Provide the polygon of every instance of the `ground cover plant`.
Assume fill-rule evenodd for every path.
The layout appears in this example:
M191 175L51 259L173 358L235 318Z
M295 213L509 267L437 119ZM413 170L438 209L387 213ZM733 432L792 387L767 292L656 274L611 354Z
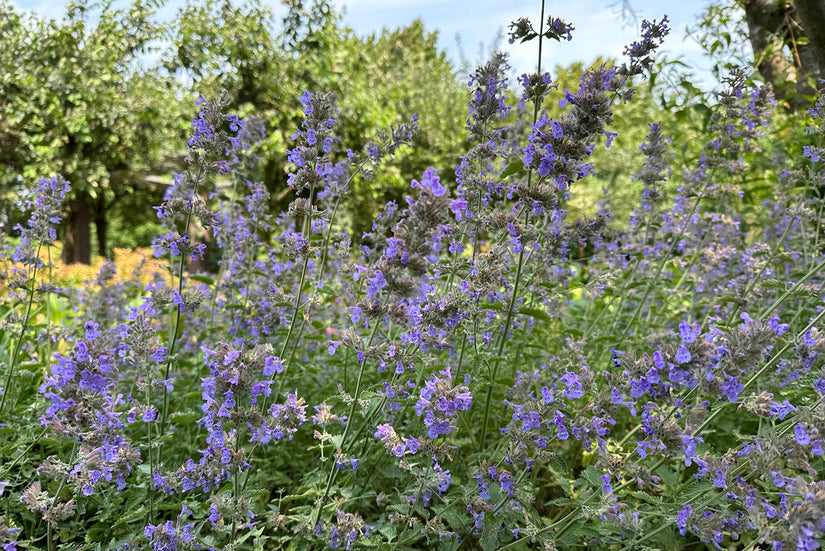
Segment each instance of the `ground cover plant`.
M52 277L48 255L70 183L57 176L40 179L21 238L5 246L0 403L0 544L6 549L346 549L705 548L816 549L825 534L825 488L821 476L825 422L821 282L824 98L809 109L809 143L776 156L761 150L773 107L771 91L734 69L717 97L701 154L683 175L669 169L679 139L651 120L637 177L645 189L627 227L610 226L606 205L594 218L569 219L565 205L578 184L599 168L588 161L594 148L611 146L612 105L633 100L633 82L645 74L668 32L667 19L642 23L642 39L628 46L624 63L592 68L574 89L558 90L541 66L541 40L571 40L573 25L543 14L539 22L520 19L510 26L510 40L535 40L539 60L536 73L508 84L506 58L499 54L470 75L466 148L455 167L431 167L412 181L406 203L387 203L364 236L351 236L335 222L354 181L379 172L416 133L417 119L390 128L357 153L336 137L335 96L318 90L299 95L304 120L294 133L289 183L296 196L285 213L270 213L266 187L248 178L258 160L251 147L263 138L262 121L225 112L229 97L199 98L184 170L155 213L165 228L153 246L166 271L121 273L108 262L88 285L60 288ZM775 192L755 224L742 195L743 181L776 173ZM190 237L205 230L219 249L219 268L211 274L189 273L187 265L203 256L207 245ZM550 119L541 107L558 101L563 115ZM454 169L457 187L442 185L441 173Z

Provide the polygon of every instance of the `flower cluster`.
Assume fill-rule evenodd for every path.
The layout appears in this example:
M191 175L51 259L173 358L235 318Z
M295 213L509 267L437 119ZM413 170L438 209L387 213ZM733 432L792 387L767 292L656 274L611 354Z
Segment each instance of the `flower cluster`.
M125 434L126 424L136 423L139 412L143 422L150 422L154 417L154 411L138 404L132 405L133 401L114 391L114 378L118 373L122 358L118 351L117 334L113 332L101 333L98 324L89 321L85 325L85 338L76 341L69 356L56 355L56 362L52 365L50 375L45 378L40 391L50 404L41 419L41 424L57 435L67 435L80 442L71 463L65 463L55 457L50 457L38 468L41 473L56 479L64 478L75 484L85 496L91 495L100 482L114 482L119 489L126 488L126 479L141 460L140 453L127 439ZM133 405L125 416L124 408Z
M465 411L470 409L472 405L472 395L469 389L470 378L469 374L465 375L464 384L455 385L449 367L438 375L433 374L421 390L419 399L416 403L415 408L417 415L423 416L424 423L428 428L427 437L434 438L451 433L455 426L456 417L460 411Z
M42 266L38 254L41 248L52 244L57 237L56 228L62 218L61 206L70 188L69 183L59 176L49 178L43 178L39 181L35 190L35 198L27 202L27 208L32 212L25 228L19 225L14 228L20 232L19 244L14 249L11 257L14 262L24 265Z

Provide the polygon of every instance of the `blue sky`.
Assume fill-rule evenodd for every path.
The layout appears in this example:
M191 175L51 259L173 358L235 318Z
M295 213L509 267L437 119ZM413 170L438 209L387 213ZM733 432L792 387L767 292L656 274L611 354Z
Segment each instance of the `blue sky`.
M375 32L384 27L395 27L403 25L417 18L422 18L428 30L439 30L439 44L455 61L460 57L456 36L460 36L463 51L471 61L477 61L480 42L489 45L499 29L506 33L509 22L524 16L538 24L541 4L539 0L334 0L337 7L345 9L344 22L361 34ZM624 46L638 38L638 25L621 18L621 3L614 0L591 0L559 1L547 0L545 14L561 18L575 25L572 42L548 41L545 45L543 66L566 65L574 61L591 62L599 55L619 58ZM685 28L693 23L706 2L696 0L687 0L680 2L664 2L653 0L628 0L641 19L661 19L666 12L671 22L672 34L664 45L671 58L682 57L685 62L696 67L697 71L707 70L710 64L702 59L701 48L691 39L686 37ZM508 45L505 38L502 45L510 54L512 64L518 73L535 70L536 50L534 41L523 45Z
M439 31L439 46L447 51L449 57L458 63L461 49L471 62L478 62L480 43L489 48L498 32L506 33L508 22L527 16L536 24L539 19L541 0L332 0L339 10L344 10L344 23L362 35L380 32L383 27L393 28L405 25L417 18L422 19L428 31ZM638 38L638 25L628 18L622 21L620 0L591 0L559 1L547 0L545 13L571 22L576 28L572 42L546 41L543 66L566 65L574 61L591 62L599 55L620 58L624 46ZM660 19L666 12L671 22L672 33L664 46L669 58L680 58L691 66L698 75L710 80L707 71L709 64L702 56L699 46L691 39L686 37L686 28L694 23L705 2L698 0L665 3L654 0L626 0L641 19ZM534 41L523 45L508 45L506 39L500 44L509 54L515 74L535 70L536 52ZM64 0L11 0L19 6L48 17L60 17L64 12ZM172 11L182 0L167 1L164 11ZM276 0L267 0L277 12L283 12L281 4Z

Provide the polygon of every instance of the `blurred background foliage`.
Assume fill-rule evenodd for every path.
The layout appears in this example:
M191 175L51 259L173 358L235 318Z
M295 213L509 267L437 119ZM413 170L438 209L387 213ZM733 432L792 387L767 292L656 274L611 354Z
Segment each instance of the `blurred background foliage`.
M266 122L267 137L257 153L262 158L257 177L266 184L276 213L288 203L286 152L301 115L298 97L303 90L331 90L338 96L340 149L358 151L379 132L419 115L421 129L411 148L404 149L371 180L356 180L344 219L356 239L386 201L402 201L411 180L433 165L446 182L454 181L453 168L465 146L464 130L468 99L466 65L460 71L437 46L437 35L419 20L369 36L357 36L327 0L285 0L287 14L280 19L261 1L192 0L167 21L161 19L157 0L137 0L125 8L115 8L110 1L74 0L60 18L43 19L0 0L0 190L0 222L7 233L20 221L27 190L44 171L64 174L74 185L62 234L62 262L90 264L94 257L111 257L114 249L148 246L158 229L152 206L160 203L173 171L182 169L187 134L198 94L213 96L225 88L234 100L231 109L243 116L258 115ZM685 171L703 153L699 149L714 99L679 60L662 59L648 81L638 84L637 101L616 107L614 130L619 134L609 149L597 148L593 160L599 172L577 189L570 204L575 218L595 213L605 201L616 224L625 224L639 197L641 187L632 180L643 160L639 149L650 122L661 121L667 133L681 135L682 150L674 150L673 171ZM775 71L783 62L794 64L800 50L820 40L797 12L797 2L784 3L783 26L766 16L754 23L753 11L773 9L761 2L709 2L690 33L706 52L717 80L723 78L732 63L751 64L754 78L773 81L784 117L767 142L779 159L799 157L794 148L804 134L797 117L819 75L816 63L799 64L793 78ZM741 175L742 199L757 224L762 201L772 196L776 168L748 161L748 172ZM575 64L550 71L559 89L576 89L585 65ZM550 117L562 112L554 99L544 105Z

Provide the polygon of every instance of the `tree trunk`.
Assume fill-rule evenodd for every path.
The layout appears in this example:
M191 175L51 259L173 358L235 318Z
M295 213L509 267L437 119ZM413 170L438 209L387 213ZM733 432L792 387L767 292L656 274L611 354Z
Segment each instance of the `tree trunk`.
M95 231L96 233L98 249L97 254L101 257L106 259L110 258L108 254L107 227L106 206L101 198L96 204L94 216Z
M748 27L750 41L759 72L765 80L773 85L776 98L787 102L790 111L797 111L811 105L808 96L816 95L816 91L810 84L809 80L822 78L821 68L825 62L825 50L820 50L825 44L825 23L819 18L825 14L825 0L796 0L795 4L779 3L773 0L740 0L740 5L744 8ZM787 47L790 57L782 50Z
M66 264L82 263L87 265L91 263L90 223L91 219L91 210L89 206L89 200L88 193L84 191L78 191L69 203L70 212L66 219L64 235L64 241L61 259Z
M795 5L799 19L809 40L807 47L810 51L812 59L811 67L817 88L821 90L825 89L821 79L825 79L825 0L796 0Z

